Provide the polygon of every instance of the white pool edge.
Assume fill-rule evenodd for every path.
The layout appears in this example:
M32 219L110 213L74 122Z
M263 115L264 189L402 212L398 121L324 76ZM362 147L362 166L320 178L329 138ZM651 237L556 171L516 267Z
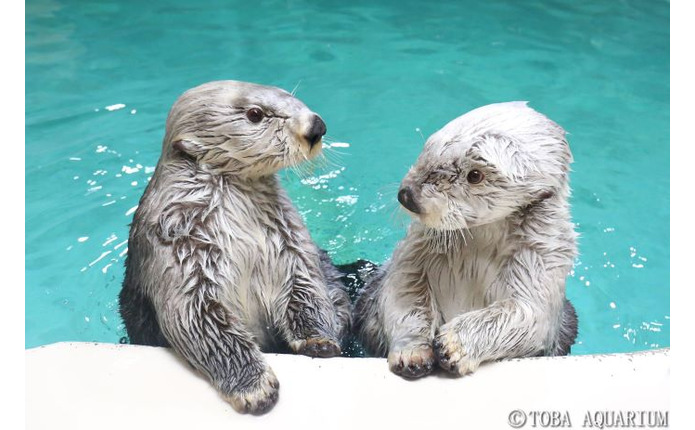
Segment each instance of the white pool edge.
M619 419L616 413L646 419L669 410L670 351L666 349L625 354L593 355L511 360L483 365L475 374L461 378L433 375L417 381L407 381L390 373L384 359L368 358L312 359L304 356L265 354L280 381L280 399L275 409L260 417L236 414L206 381L167 349L141 346L87 343L58 343L25 351L26 377L26 424L29 429L63 428L70 429L176 428L197 429L221 425L236 428L383 428L429 428L436 424L450 424L455 428L510 429L510 420L526 419L524 428L541 428L542 420L569 419L573 428L582 428L587 419Z

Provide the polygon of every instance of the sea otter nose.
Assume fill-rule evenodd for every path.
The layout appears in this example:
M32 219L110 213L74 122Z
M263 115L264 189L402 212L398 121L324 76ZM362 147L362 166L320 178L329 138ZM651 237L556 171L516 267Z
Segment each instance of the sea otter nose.
M398 195L398 200L401 204L404 207L413 213L420 214L421 210L415 201L414 196L412 190L409 186L405 186L399 190Z
M315 115L310 128L306 135L304 136L311 148L322 139L320 138L325 135L326 131L326 126L323 120L317 115Z

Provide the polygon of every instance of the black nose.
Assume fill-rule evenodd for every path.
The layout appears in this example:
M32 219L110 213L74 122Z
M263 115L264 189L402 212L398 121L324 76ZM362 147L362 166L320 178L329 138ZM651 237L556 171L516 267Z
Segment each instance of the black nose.
M400 189L398 193L398 200L401 204L405 208L414 213L419 214L421 211L414 198L412 190L410 187L406 186L406 187Z
M320 141L321 137L325 135L326 131L326 126L323 120L317 115L315 115L311 126L305 137L312 149L314 145Z

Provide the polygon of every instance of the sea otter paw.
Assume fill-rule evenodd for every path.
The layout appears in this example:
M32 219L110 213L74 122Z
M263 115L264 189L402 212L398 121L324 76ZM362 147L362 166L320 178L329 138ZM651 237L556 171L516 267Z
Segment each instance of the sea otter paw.
M293 350L298 354L306 355L312 357L318 357L325 358L339 356L341 353L341 349L338 343L334 340L326 338L310 338L292 342L290 345Z
M427 345L423 346L408 347L398 350L389 353L387 360L391 371L405 378L413 379L425 376L432 372L435 365L435 356L431 347Z
M273 371L269 367L255 383L241 390L230 393L223 396L232 406L237 412L253 414L255 415L264 413L271 409L277 402L279 394L279 383Z
M472 357L456 331L452 330L442 330L435 338L433 343L434 349L439 366L443 369L455 375L462 376L475 371L478 367L480 363L476 358Z

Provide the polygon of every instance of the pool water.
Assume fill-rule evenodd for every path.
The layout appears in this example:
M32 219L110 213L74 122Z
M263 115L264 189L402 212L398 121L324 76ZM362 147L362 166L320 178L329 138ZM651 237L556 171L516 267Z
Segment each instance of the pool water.
M362 258L385 262L406 229L408 218L397 208L397 185L419 153L427 136L454 118L481 104L522 99L566 128L575 159L571 178L573 215L580 237L580 254L566 290L577 309L581 326L575 354L635 351L669 346L670 319L669 238L669 3L665 1L549 1L545 2L409 1L264 1L174 2L29 0L26 4L26 157L25 161L26 249L26 348L61 341L117 342L126 334L118 314L117 297L123 277L129 222L158 159L167 111L180 93L201 83L219 79L238 79L293 89L308 106L322 115L328 126L330 162L303 177L283 171L283 181L316 240L339 264Z

